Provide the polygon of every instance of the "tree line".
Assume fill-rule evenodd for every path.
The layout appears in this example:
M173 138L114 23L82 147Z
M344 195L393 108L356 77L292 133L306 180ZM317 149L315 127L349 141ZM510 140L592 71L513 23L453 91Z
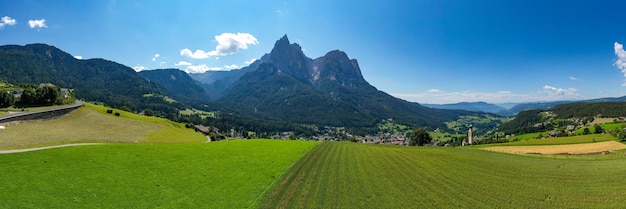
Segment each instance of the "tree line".
M55 105L59 105L74 102L74 97L72 92L68 90L67 98L61 93L61 89L59 87L52 85L21 84L19 84L17 88L4 88L0 93L0 107L4 108L14 106L19 107L40 106Z

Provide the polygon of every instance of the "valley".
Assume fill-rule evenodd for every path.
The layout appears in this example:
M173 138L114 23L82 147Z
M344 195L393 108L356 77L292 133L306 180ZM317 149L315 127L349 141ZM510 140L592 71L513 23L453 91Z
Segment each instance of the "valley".
M342 51L334 50L314 59L305 56L300 45L293 43L284 34L267 54L243 68L230 71L189 74L178 69L160 69L136 72L129 67L103 59L80 60L52 46L42 44L0 46L0 74L3 111L35 111L78 101L81 106L64 116L6 123L0 133L0 178L7 180L0 183L0 208L314 208L530 208L620 208L625 206L620 199L626 189L622 176L626 162L626 104L622 98L604 98L591 100L509 104L509 108L483 102L431 105L406 101L379 90L364 79L357 61Z

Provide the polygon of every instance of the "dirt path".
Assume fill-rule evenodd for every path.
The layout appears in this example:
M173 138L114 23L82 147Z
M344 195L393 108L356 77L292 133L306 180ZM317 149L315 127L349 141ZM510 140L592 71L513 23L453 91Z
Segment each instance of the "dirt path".
M615 141L607 141L603 142L581 144L559 145L528 146L498 146L482 148L482 149L492 151L511 153L518 154L546 154L550 155L563 154L587 154L607 152L622 149L626 149L626 145Z
M25 152L42 150L46 149L59 148L64 147L79 146L90 145L94 145L103 144L101 143L79 143L75 144L67 144L50 146L33 148L18 149L8 150L0 150L0 154L5 154L16 153Z

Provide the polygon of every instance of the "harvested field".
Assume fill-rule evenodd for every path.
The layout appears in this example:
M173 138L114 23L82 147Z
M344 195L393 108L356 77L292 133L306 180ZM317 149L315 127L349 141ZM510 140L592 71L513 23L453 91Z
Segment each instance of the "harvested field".
M608 152L622 149L626 149L626 145L615 141L606 141L602 142L579 144L557 145L529 146L498 146L482 148L485 150L518 154L544 154L549 155L570 154L574 155L581 154L590 154Z

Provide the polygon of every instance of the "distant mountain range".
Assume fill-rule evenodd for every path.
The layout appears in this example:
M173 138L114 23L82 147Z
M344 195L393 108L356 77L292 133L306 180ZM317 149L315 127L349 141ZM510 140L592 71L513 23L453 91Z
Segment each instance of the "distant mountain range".
M188 75L192 78L200 82L205 89L208 96L210 100L216 100L224 96L224 91L248 72L253 71L257 69L261 63L266 62L269 58L269 54L267 54L255 61L248 66L237 70L223 71L207 71L203 73L193 73Z
M527 110L547 110L552 108L558 105L584 102L585 103L615 102L622 102L626 101L626 96L622 97L610 98L602 98L585 100L575 101L563 101L541 102L517 103L492 104L484 102L465 102L449 104L421 104L427 107L433 108L444 109L452 109L474 111L484 112L488 113L492 113L504 116L513 116L520 112Z
M177 96L177 99L182 99L187 102L194 101L200 102L205 100L210 93L205 89L201 83L193 79L186 73L177 69L159 69L157 70L152 70L140 71L139 74L151 81L159 84Z
M460 102L462 103L446 104L421 104L427 107L441 109L455 109L473 111L500 114L506 113L507 109L498 105L488 103L484 102ZM505 116L508 115L507 113Z

